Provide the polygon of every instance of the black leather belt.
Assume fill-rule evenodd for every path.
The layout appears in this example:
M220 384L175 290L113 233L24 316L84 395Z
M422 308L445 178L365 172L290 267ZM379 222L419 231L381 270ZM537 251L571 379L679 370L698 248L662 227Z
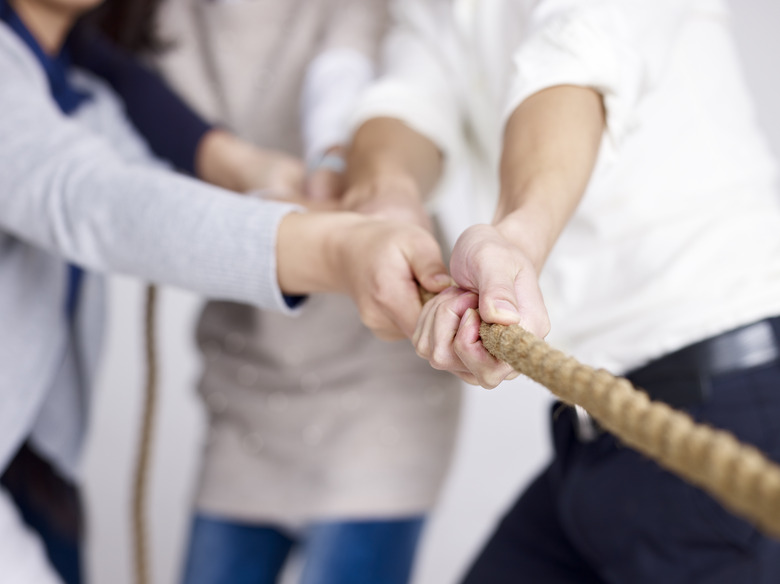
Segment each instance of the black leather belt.
M676 408L683 408L706 402L711 394L711 380L717 376L767 365L780 359L780 317L775 317L738 328L690 345L651 362L625 375L635 386L647 392L651 399L664 402ZM599 432L592 418L581 408L577 408L575 422L580 439L587 442L594 439Z

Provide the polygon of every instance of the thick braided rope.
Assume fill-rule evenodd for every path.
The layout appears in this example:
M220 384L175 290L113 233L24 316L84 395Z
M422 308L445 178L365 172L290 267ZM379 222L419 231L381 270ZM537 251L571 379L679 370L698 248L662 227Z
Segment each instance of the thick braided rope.
M565 403L584 407L600 425L628 445L689 482L703 489L733 512L740 515L768 534L780 538L780 467L769 460L756 448L741 443L729 433L696 423L687 415L660 402L652 402L645 393L634 388L628 380L616 377L604 370L595 370L558 351L519 326L490 325L482 322L479 334L485 347L494 357L510 364L513 368L546 387Z
M149 583L149 560L148 531L146 523L146 510L148 479L154 424L157 387L157 353L155 329L157 301L156 286L150 285L146 288L145 311L145 331L146 373L142 425L135 469L132 508L133 536L133 556L135 571L135 583L144 584Z

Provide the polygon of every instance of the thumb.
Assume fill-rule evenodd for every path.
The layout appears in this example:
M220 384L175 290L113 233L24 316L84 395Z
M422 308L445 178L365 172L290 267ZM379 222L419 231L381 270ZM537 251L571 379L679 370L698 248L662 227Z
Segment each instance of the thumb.
M429 236L431 241L423 245L419 245L414 248L408 256L408 260L413 274L418 283L425 289L431 292L437 293L452 285L452 280L449 275L442 258L440 250L433 238Z
M476 283L478 288L480 317L486 322L509 325L516 324L520 321L520 314L516 294L514 278L508 277L506 272L499 270L489 270L478 277Z

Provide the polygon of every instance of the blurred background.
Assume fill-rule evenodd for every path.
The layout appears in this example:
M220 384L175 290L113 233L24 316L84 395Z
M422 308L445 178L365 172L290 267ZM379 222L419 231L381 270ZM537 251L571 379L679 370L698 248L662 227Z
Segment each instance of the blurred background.
M453 468L438 509L427 527L415 572L414 584L454 584L512 498L542 465L548 456L547 415L550 399L542 388L518 379L492 391L468 387L462 428ZM85 471L89 518L89 581L93 584L130 584L132 577L130 549L130 490L141 408L143 348L141 335L143 287L135 281L116 277L111 283L112 306L106 350L100 377ZM199 372L192 339L194 322L201 300L179 291L165 290L160 303L161 386L151 483L150 520L154 584L172 584L178 580L189 515L191 492L203 435L204 417L192 388ZM775 0L731 0L735 25L748 80L755 96L758 115L776 154L780 151L780 3ZM463 213L449 217L453 225L466 225L465 201L454 201L448 206Z

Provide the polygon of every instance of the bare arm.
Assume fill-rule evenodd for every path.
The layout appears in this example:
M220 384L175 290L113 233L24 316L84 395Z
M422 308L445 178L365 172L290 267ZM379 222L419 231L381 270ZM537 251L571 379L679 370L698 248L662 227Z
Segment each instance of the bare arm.
M506 127L501 165L501 195L493 225L475 225L464 232L456 243L450 265L452 276L458 285L470 294L471 301L463 299L467 293L445 295L430 302L424 308L415 336L418 353L431 360L434 367L455 371L468 381L491 388L512 373L510 367L498 363L486 353L479 340L479 320L473 310L478 304L480 317L485 321L506 324L519 323L539 336L545 336L549 330L549 321L538 283L538 275L555 242L580 201L590 178L598 153L605 122L601 96L591 89L569 86L558 86L540 92L527 99L515 110Z
M576 208L587 186L597 158L605 123L601 97L596 91L586 88L570 86L558 86L539 92L520 104L508 121L505 132L500 170L501 193L493 224L508 240L524 250L536 269L540 271L553 245Z
M374 118L361 126L354 138L348 157L347 191L344 202L347 208L365 213L381 215L426 226L429 222L422 206L423 197L434 187L442 171L442 155L432 142L397 119L389 118Z
M300 160L280 152L262 149L226 131L215 128L206 133L197 146L195 168L198 178L220 187L237 192L244 193L255 190L271 190L283 197L296 197L301 195L303 189L304 167Z

